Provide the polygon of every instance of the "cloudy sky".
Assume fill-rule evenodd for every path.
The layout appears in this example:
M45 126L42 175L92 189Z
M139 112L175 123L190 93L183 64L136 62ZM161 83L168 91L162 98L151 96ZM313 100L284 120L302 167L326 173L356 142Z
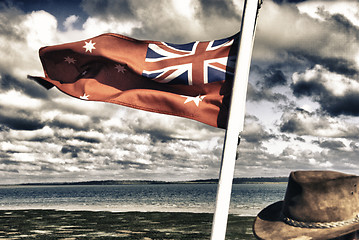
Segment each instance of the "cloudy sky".
M191 120L145 112L107 103L81 101L61 93L56 89L46 90L36 83L26 78L27 74L42 76L43 72L38 56L38 49L43 46L82 40L107 32L123 34L134 38L165 41L175 43L218 39L233 35L240 29L243 0L116 0L58 1L54 0L10 1L0 1L0 184L31 182L79 181L112 179L181 180L214 178L218 177L225 131ZM314 169L335 170L358 174L359 132L359 7L358 1L298 1L264 0L259 17L248 90L245 126L236 164L235 177L270 176L287 176L291 170Z

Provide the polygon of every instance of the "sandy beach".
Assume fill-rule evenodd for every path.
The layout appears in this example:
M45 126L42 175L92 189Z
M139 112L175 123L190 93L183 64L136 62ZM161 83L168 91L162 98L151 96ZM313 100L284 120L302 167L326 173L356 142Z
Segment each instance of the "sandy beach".
M0 210L0 239L109 239L141 239L145 240L156 239L209 239L211 230L212 214L204 213L159 212L108 212L78 211L40 210ZM226 239L254 239L252 232L253 217L246 217L231 215L229 217L227 235Z

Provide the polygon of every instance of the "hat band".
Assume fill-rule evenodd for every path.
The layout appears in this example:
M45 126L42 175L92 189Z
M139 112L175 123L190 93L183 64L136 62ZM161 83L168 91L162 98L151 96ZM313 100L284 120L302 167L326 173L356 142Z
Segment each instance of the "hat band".
M312 228L321 229L338 227L345 226L350 224L357 223L359 222L359 213L355 218L348 220L333 222L304 222L295 220L285 216L282 212L281 214L281 217L283 221L287 224L295 227L306 228Z

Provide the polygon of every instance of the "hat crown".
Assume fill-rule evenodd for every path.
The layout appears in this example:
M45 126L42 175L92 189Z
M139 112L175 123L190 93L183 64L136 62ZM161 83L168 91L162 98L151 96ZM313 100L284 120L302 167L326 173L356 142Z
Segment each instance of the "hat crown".
M355 218L359 213L359 186L359 178L358 176L346 174L338 172L326 171L297 171L290 174L287 188L283 206L282 213L284 216L297 221L306 222L331 222L342 221Z

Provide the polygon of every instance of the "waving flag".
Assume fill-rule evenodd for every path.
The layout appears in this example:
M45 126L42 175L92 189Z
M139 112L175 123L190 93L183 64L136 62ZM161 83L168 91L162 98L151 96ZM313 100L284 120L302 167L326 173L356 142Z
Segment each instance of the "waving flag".
M109 102L139 109L189 118L217 127L225 128L226 124L238 43L238 35L219 40L200 42L198 41L186 44L175 44L153 41L142 41L116 34L104 34L87 40L41 48L39 53L46 77L31 77L49 89L54 86L68 95L84 100Z

